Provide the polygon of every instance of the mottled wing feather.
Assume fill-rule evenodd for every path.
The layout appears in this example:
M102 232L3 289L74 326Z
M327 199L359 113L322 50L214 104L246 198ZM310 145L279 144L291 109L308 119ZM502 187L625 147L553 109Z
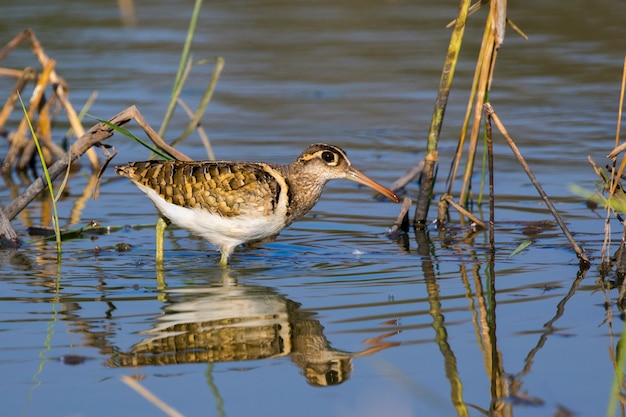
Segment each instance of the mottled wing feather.
M129 178L134 182L153 189L167 202L188 208L197 208L226 217L236 216L245 213L255 213L259 215L269 215L274 211L280 194L280 185L268 170L267 164L257 163L223 162L217 161L195 162L167 161L147 161L145 162L131 162L126 166L117 168L115 172Z

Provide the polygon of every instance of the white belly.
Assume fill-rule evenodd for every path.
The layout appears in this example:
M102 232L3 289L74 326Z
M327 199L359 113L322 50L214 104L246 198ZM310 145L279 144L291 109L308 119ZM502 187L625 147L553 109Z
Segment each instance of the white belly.
M176 225L193 233L207 240L223 251L230 251L241 243L258 240L278 234L284 225L285 205L279 203L275 213L269 216L264 214L244 216L224 217L195 208L187 208L166 202L153 190L140 184L136 184L153 202L161 213Z

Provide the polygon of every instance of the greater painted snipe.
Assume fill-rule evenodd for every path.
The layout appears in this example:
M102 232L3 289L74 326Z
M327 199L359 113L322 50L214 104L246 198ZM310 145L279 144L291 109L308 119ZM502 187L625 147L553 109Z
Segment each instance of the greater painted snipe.
M220 265L225 266L234 248L243 243L257 241L273 236L307 213L318 201L324 186L329 180L345 178L370 187L395 202L400 201L394 192L371 179L353 167L342 149L336 146L318 143L309 146L289 165L280 165L260 162L208 161L197 162L177 161L158 161L132 162L125 166L116 167L116 173L129 178L136 185L151 199L162 215L157 226L157 261L163 261L163 231L169 222L204 238L219 248L221 255Z

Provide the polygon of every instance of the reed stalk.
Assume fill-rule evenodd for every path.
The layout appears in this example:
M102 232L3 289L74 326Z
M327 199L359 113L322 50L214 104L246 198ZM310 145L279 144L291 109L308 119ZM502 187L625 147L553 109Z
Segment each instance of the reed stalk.
M520 152L515 143L502 123L491 105L487 102L484 106L487 119L489 123L493 122L500 132L511 149L514 155L522 167L524 171L551 213L575 252L582 268L588 269L590 265L589 261L581 247L577 244L561 217L548 196Z
M438 143L447 104L462 42L470 1L466 0L461 0L455 25L453 30L440 80L440 83L429 130L424 168L418 196L413 224L417 228L425 228L427 221L428 210L432 199L432 191L436 178L436 166L438 159Z

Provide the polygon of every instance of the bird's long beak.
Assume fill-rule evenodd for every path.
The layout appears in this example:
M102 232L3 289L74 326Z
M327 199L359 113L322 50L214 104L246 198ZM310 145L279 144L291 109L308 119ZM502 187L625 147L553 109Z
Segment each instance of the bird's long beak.
M354 181L364 185L382 194L391 200L397 203L400 201L397 195L391 190L382 185L368 177L367 176L351 166L350 167L346 178Z

